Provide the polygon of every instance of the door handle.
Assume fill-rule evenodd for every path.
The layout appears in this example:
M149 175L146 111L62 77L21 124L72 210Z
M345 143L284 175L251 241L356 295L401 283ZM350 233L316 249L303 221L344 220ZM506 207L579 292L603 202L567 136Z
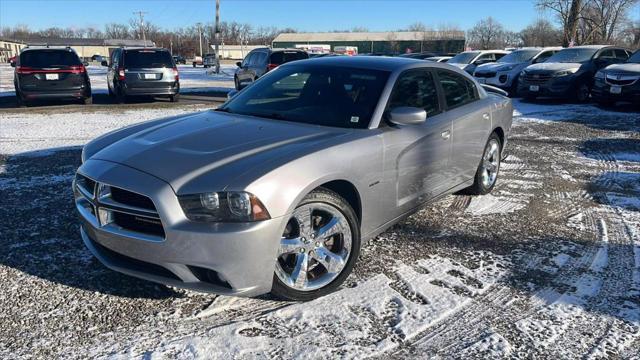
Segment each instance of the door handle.
M446 140L448 140L450 137L450 131L448 130L441 132L441 137Z
M488 113L484 113L482 116L484 120L490 120L490 115Z

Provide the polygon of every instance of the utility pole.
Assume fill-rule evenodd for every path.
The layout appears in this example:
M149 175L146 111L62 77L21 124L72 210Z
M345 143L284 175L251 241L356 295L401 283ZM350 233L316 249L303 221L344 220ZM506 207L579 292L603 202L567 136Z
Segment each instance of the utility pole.
M202 30L201 28L202 24L200 23L195 24L197 25L199 34L199 40L200 56L202 59L203 54L202 43Z
M219 48L220 38L219 40L220 34L219 24L220 10L220 0L216 0L216 12L215 16L214 35L214 42L215 46L214 53L215 54L216 74L220 74Z
M174 38L170 37L170 54L173 55L173 39Z
M144 15L148 13L146 12L141 11L137 11L133 13L139 15L140 19L140 29L142 34L144 45L145 48L146 46L146 37L144 27Z

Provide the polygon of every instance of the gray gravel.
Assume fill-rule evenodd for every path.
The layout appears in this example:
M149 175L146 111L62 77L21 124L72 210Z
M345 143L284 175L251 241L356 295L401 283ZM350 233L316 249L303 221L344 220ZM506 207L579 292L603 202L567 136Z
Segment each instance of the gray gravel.
M640 288L635 288L633 274L640 271L634 259L634 243L640 247L640 184L640 113L628 107L605 113L590 105L571 106L545 102L536 112L534 105L518 103L531 112L516 119L509 151L492 203L461 195L449 196L395 226L366 245L353 275L348 280L344 288L355 287L380 273L397 280L392 287L401 295L414 301L429 301L428 296L421 300L398 278L393 265L399 261L406 264L435 256L445 257L471 268L482 261L482 252L508 257L507 276L486 293L471 297L471 303L408 340L397 336L395 349L380 356L413 358L417 356L468 357L585 357L589 355L625 358L637 357L640 346L640 317ZM0 155L0 358L78 358L111 356L142 357L169 341L249 319L260 319L272 311L292 305L266 297L246 301L245 305L212 311L221 297L165 287L112 272L96 261L82 245L71 195L71 179L80 162L80 148L73 148L38 157ZM585 299L567 318L559 318L553 307L540 293ZM588 275L596 278L600 291L582 298L574 280ZM603 269L593 270L604 243L606 233L607 261ZM383 322L374 336L389 336ZM496 352L501 342L508 343L509 352ZM287 328L281 329L268 336L287 336ZM497 339L498 343L483 347L472 346ZM540 330L529 324L545 324ZM290 357L286 351L274 355Z

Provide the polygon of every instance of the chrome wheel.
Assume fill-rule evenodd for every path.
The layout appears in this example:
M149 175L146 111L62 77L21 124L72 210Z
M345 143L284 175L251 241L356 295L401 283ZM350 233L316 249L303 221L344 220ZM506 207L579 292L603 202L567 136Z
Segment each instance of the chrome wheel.
M352 237L351 228L347 219L341 211L331 205L323 203L310 203L300 206L295 210L286 227L281 239L276 268L276 275L281 282L291 289L302 291L312 291L323 287L329 284L338 277L348 262L352 247Z
M483 187L487 189L492 187L496 181L499 169L500 161L500 147L499 142L495 139L490 139L485 150L482 160L481 179Z

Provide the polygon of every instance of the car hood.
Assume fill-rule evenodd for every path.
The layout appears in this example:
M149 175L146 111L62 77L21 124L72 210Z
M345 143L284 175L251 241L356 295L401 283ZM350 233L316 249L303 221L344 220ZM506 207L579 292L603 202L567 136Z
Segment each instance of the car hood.
M447 62L448 65L451 65L457 67L461 69L463 69L470 65L471 64L457 63L453 63Z
M537 73L548 72L554 72L571 69L582 66L582 63L541 63L537 64L531 65L526 68L527 72Z
M623 63L621 64L617 64L611 65L605 68L606 71L611 73L620 74L625 74L640 75L640 64L636 63Z
M515 67L521 64L519 63L488 63L479 66L476 68L476 72L480 72L501 71L506 71L502 69L504 68L509 67Z
M91 158L119 163L142 171L168 182L177 193L185 185L201 176L215 174L212 186L222 187L227 185L235 178L261 163L297 153L307 153L313 146L348 133L350 129L339 129L258 118L210 111L182 117L150 127L130 135L108 146L94 154Z

